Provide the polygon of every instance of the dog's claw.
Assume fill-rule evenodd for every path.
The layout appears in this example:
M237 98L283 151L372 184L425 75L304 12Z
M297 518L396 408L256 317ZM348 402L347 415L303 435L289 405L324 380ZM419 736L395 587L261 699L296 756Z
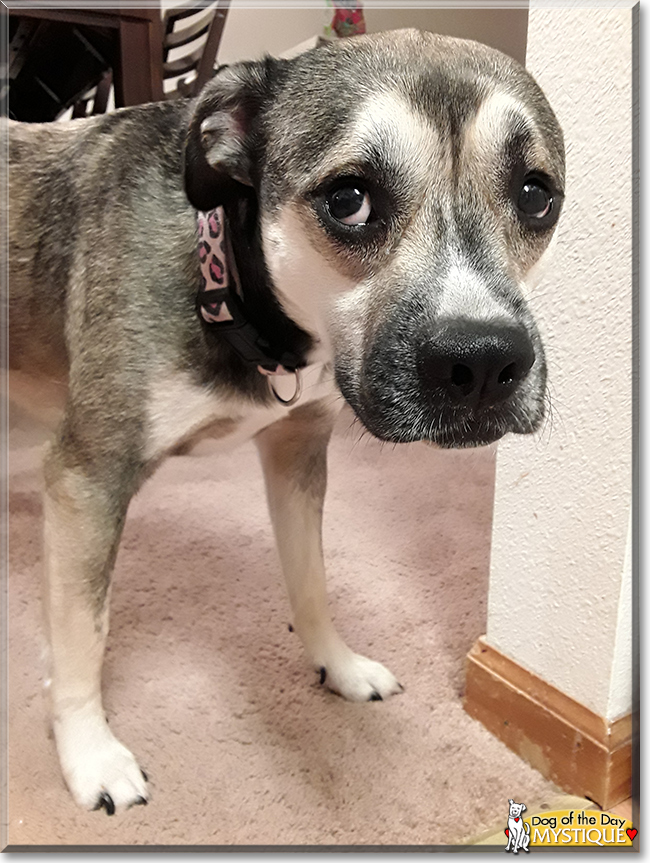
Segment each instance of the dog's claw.
M383 701L383 699L379 692L373 691L368 700L371 701Z
M115 805L110 795L103 791L94 809L97 810L101 809L102 807L105 808L107 815L111 816L115 814Z
M288 625L288 630L290 633L294 632L294 629L292 624L290 622Z
M319 671L320 673L320 685L324 684L327 676L327 671L325 667L320 667Z
M148 800L141 796L140 796L135 800L133 805L148 805Z
M148 782L148 776L145 772L144 770L140 769L141 774L145 782Z

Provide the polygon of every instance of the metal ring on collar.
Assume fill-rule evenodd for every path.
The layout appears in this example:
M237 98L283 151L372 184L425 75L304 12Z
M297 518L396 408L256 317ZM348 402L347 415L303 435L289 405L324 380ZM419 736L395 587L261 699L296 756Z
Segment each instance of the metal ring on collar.
M295 375L296 383L294 394L288 399L282 398L276 391L272 382L273 376L268 376L269 387L277 401L286 406L290 406L297 402L302 393L302 385L301 370L297 369L292 373Z

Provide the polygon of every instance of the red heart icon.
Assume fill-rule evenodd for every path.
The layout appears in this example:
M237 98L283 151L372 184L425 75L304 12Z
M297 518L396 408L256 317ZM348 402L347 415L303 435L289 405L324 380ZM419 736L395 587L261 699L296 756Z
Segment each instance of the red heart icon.
M519 817L517 817L514 819L517 823L519 821Z
M507 838L508 836L509 838L509 829L505 827L504 832Z
M631 841L634 839L638 832L638 830L634 828L628 828L626 831L627 834Z

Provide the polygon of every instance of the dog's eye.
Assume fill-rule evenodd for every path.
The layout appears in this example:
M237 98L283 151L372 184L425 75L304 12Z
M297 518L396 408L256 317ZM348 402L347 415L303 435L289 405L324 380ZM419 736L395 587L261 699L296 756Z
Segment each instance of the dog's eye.
M542 220L550 214L553 207L553 198L549 191L537 180L530 179L524 182L517 201L517 206L521 214L528 219Z
M372 211L372 205L369 193L357 184L338 188L328 194L326 200L329 211L333 218L342 223L349 226L362 225L367 223Z

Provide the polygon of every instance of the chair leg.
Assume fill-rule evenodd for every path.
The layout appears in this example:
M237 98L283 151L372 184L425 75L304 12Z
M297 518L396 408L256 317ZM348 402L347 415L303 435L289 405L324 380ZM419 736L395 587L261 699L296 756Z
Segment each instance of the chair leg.
M93 105L92 114L105 114L113 81L112 69L108 69L104 74L96 89Z
M71 116L73 120L74 119L82 118L87 116L87 111L88 99L80 99L74 104L73 111Z

